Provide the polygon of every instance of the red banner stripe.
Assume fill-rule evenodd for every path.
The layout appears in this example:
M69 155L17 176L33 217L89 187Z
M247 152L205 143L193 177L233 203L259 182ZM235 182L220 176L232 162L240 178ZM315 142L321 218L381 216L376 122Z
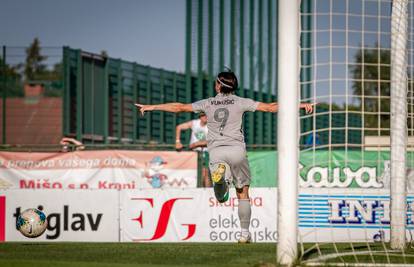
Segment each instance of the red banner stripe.
M5 240L5 236L6 220L6 197L4 196L0 196L0 242L4 242Z

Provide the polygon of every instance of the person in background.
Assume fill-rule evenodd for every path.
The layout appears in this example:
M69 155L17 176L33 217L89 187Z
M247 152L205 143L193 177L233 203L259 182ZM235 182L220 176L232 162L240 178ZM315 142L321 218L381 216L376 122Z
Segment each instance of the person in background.
M60 141L60 145L62 145L62 152L68 152L72 151L72 149L77 151L86 149L82 142L79 141L73 138L67 137L63 137Z
M207 117L205 113L201 112L198 117L198 119L188 121L181 124L177 125L176 130L176 142L175 147L177 151L181 151L183 149L183 145L181 142L181 131L191 129L191 135L189 147L191 149L198 152L201 158L202 170L202 179L204 187L211 187L211 181L209 177L208 166L209 161L207 147L207 142L206 140L208 131L207 124Z

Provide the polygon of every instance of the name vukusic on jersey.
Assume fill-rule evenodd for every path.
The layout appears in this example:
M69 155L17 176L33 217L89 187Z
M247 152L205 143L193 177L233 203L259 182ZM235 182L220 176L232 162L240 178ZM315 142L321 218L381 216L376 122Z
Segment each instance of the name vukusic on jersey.
M98 231L103 215L102 213L93 214L91 213L84 213L72 212L69 207L69 205L63 205L63 212L57 213L51 213L47 214L47 222L46 239L57 239L61 235L62 231L90 231ZM21 207L17 207L15 213L12 215L17 219L21 212ZM42 210L44 208L39 205L38 209Z
M234 104L234 100L232 99L227 99L223 100L211 100L210 103L212 105L227 105Z

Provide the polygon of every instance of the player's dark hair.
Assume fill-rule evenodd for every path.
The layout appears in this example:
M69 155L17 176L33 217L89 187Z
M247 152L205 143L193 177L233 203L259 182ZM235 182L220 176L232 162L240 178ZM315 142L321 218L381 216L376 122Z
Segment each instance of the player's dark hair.
M217 82L221 84L221 87L220 92L224 94L229 94L234 92L238 87L238 81L236 75L230 70L228 71L220 72L217 76Z

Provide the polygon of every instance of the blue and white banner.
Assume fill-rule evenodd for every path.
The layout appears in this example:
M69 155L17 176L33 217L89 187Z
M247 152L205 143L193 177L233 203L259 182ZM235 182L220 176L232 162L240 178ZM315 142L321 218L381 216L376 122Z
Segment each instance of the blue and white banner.
M0 190L0 241L86 241L99 242L103 241L140 242L236 242L240 232L240 225L238 215L238 200L232 187L229 201L223 204L216 202L212 188L196 188L190 189L95 190ZM346 188L340 189L308 188L299 190L298 203L299 242L365 242L388 241L390 229L390 203L388 190L380 189L356 189ZM250 229L254 242L277 242L277 188L252 188L250 192L252 211ZM46 232L41 237L29 240L21 235L15 228L17 215L26 208L39 208L45 212L49 225ZM414 236L414 195L408 194L406 212L407 218L407 240L411 241Z
M298 220L302 241L307 242L346 242L385 241L389 240L390 218L390 203L389 190L361 189L301 189L299 196L299 203ZM414 195L408 195L406 212L407 218L407 238L411 237L411 233L414 229L414 217L413 213L414 205Z

